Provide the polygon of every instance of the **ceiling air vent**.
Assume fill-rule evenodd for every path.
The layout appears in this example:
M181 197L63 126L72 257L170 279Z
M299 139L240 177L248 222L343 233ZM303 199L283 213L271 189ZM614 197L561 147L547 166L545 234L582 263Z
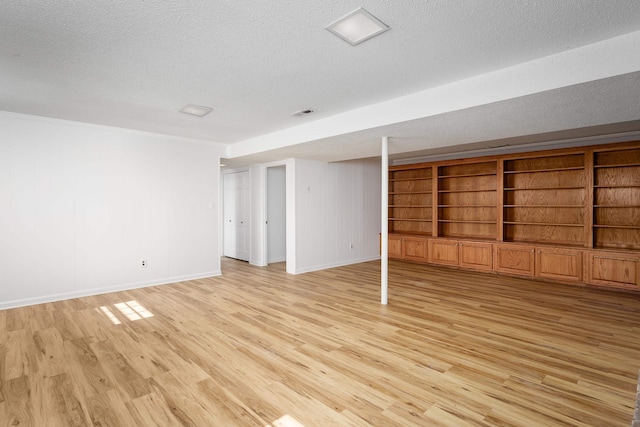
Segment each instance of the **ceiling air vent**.
M291 114L291 116L298 117L300 117L308 115L314 112L314 110L310 109L305 109Z

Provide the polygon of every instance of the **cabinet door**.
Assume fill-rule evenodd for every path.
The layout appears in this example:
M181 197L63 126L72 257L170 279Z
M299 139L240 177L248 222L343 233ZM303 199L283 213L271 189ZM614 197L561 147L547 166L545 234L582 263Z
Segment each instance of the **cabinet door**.
M606 285L611 285L636 286L640 285L640 257L631 255L625 253L605 252L587 252L587 275L586 279L588 283Z
M398 259L402 258L402 241L401 237L389 235L388 238L388 257L391 258L398 258Z
M454 240L436 239L429 239L428 252L428 258L429 262L433 263L449 265L459 265L458 241Z
M529 276L533 276L535 273L535 249L533 246L523 245L515 245L497 244L495 252L495 270L501 272Z
M493 244L481 242L460 242L459 247L459 257L460 255L459 263L461 267L482 270L493 270Z
M402 245L402 259L426 262L427 260L427 239L423 238L415 237L417 238L410 237L412 238L406 237L408 238L403 238Z
M536 276L552 279L566 281L582 281L582 251L577 250L546 248L537 248L536 253L536 260L535 264Z

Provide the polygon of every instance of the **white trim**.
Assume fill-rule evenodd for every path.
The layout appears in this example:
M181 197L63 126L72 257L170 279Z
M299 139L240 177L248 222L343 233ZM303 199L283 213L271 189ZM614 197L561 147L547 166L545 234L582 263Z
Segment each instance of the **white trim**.
M116 292L161 285L165 285L179 282L221 276L221 270L215 271L166 278L157 280L124 284L100 288L89 289L80 291L69 292L3 302L0 302L0 310L27 306L52 302Z
M289 272L295 274L301 274L316 271L339 267L355 264L373 261L380 260L380 256L376 255L377 256L342 261L315 266L307 267L303 269Z

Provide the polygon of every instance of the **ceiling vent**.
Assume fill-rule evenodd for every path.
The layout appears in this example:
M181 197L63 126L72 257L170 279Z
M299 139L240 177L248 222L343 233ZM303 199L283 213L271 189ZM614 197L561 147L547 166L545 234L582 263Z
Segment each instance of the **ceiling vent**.
M315 112L311 109L305 109L291 114L291 116L298 117L300 117L308 115Z

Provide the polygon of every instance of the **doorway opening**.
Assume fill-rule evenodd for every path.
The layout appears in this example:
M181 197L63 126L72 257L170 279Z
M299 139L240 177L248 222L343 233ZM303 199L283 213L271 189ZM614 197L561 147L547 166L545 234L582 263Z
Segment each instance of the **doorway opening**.
M266 246L266 254L265 258L266 264L278 263L286 261L286 168L283 164L282 166L274 166L266 168Z

